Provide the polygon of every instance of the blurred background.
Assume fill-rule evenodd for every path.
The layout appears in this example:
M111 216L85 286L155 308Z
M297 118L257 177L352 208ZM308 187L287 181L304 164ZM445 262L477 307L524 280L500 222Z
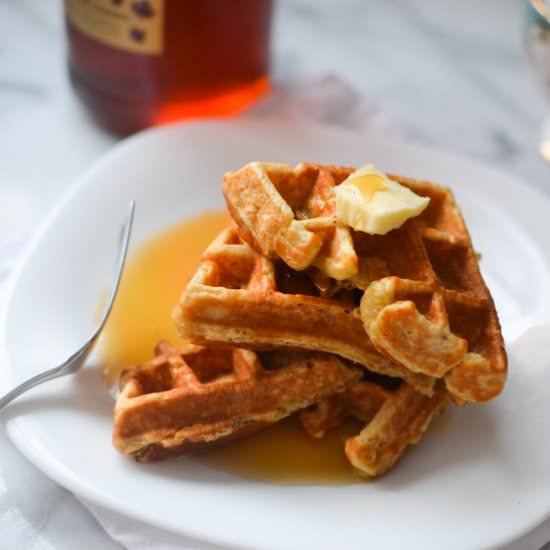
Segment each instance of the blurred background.
M281 0L274 2L271 48L272 91L253 110L265 115L269 112L384 133L473 156L517 173L547 191L549 173L538 153L539 132L547 107L528 60L525 46L526 6L525 0L437 0ZM67 67L67 48L63 7L61 0L0 0L0 203L12 202L18 213L17 229L4 207L0 234L20 232L23 219L25 228L42 218L74 177L119 139L95 124L71 88Z
M218 104L187 105L153 120L158 123L184 116L203 114L243 116L273 116L327 124L372 133L387 139L407 140L473 157L517 175L545 193L550 193L550 166L540 154L541 129L548 112L542 85L550 70L550 42L543 19L548 3L543 0L274 0L270 46L249 62L258 69L242 97L230 96L231 108ZM68 66L69 53L63 1L59 0L0 0L0 284L7 275L26 241L77 176L132 129L111 128L93 109L93 98L86 87L90 56L115 73L121 68L109 67L110 59L90 49L90 33L79 7L91 2L67 0L71 15L72 75L78 94L71 84ZM107 549L107 538L72 496L45 479L21 458L21 471L9 471L10 477L27 477L33 484L17 483L17 491L7 494L0 480L0 514L15 504L49 541L43 548L69 548L71 539L55 530L56 516L71 506L81 511L74 523ZM133 2L145 23L132 31L135 48L158 48L142 34L151 30L148 10L159 2ZM0 455L16 457L17 451L1 436ZM191 28L197 41L213 41L207 29ZM34 495L38 484L46 498L37 506ZM171 71L153 69L147 75L167 76ZM267 33L265 14L258 13L255 20L262 20ZM139 72L147 64L127 68ZM86 39L74 36L84 28ZM116 10L124 1L111 0ZM187 68L192 75L196 59ZM245 64L242 54L232 53Z

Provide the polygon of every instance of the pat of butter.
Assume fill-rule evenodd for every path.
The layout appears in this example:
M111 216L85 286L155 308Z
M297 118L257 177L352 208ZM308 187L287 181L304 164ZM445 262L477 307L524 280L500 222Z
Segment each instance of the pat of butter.
M337 219L342 223L348 225L356 230L372 234L384 234L403 225L408 219L418 216L427 206L430 199L416 194L406 187L390 179L372 165L365 165L352 174L335 189Z

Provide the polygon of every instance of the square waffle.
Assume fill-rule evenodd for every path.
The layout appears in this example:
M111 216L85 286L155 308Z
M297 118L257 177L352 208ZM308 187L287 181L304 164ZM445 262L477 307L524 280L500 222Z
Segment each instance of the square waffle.
M114 416L113 444L117 449L141 462L148 462L171 456L176 456L192 450L239 437L271 424L332 394L341 392L361 377L362 369L348 365L337 357L313 352L271 352L260 355L245 349L214 349L191 345L181 348L175 348L162 341L155 350L156 357L148 363L128 369L122 373L120 380L120 393L115 405Z
M281 261L274 261L254 252L241 238L236 227L225 229L204 252L198 269L188 284L172 316L183 337L201 345L246 347L258 350L279 348L304 349L333 353L362 365L383 375L402 378L422 393L431 394L435 378L422 373L415 373L379 353L372 345L364 327L351 291L345 290L331 297L322 297L310 278L302 273L291 270Z
M507 360L494 303L481 275L470 237L450 189L431 183L393 175L387 176L419 195L430 198L430 204L422 214L385 235L369 235L338 224L333 190L355 170L351 168L308 164L296 166L252 162L240 170L225 175L223 188L229 211L237 224L240 238L264 258L264 263L281 261L293 270L301 272L317 289L320 297L331 297L332 303L345 304L351 316L362 320L365 335L362 355L339 342L337 347L327 343L314 344L301 337L293 340L300 347L331 351L358 362L377 372L402 378L419 391L430 394L434 380L443 378L451 396L457 403L486 401L501 393L506 378ZM200 277L192 282L175 317L184 333L194 338L203 338L184 317L193 315L192 296ZM319 310L301 301L301 321L309 324L301 332L317 326L323 316L321 301L316 297ZM346 340L356 328L342 316L327 322ZM272 318L283 318L282 312L267 292L260 300L272 302ZM372 348L391 361L393 367L375 358ZM316 336L322 341L329 335L322 329ZM282 345L278 336L274 334L273 345ZM244 337L245 345L254 344ZM288 323L289 332L296 327Z

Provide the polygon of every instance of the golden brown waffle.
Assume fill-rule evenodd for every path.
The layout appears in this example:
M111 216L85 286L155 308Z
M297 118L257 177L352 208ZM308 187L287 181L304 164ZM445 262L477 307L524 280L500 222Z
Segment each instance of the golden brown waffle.
M239 171L225 174L224 192L229 209L238 226L240 237L266 258L281 258L290 268L306 270L304 276L317 287L318 293L350 307L349 296L356 299L361 296L360 309L354 312L363 322L365 331L371 339L362 346L369 351L360 357L355 348L352 353L339 344L331 349L322 348L359 362L374 371L403 378L417 389L426 393L427 382L442 377L455 402L486 401L501 393L506 377L507 361L496 311L490 294L481 276L469 234L451 192L447 188L431 183L392 175L388 176L419 195L430 197L430 205L421 215L386 235L372 236L337 225L335 215L334 188L353 172L352 168L305 164L297 166L251 163ZM300 321L307 323L306 331L321 321L322 313L304 302ZM345 339L356 328L344 318L330 320ZM372 346L393 362L394 368L382 363L372 355ZM309 341L315 337L308 339L294 337L293 342L301 347L318 349ZM321 340L327 336L324 326L317 336ZM273 304L272 318L281 314ZM245 337L244 345L253 345L251 338ZM182 322L183 331L192 325ZM195 338L195 329L186 332ZM283 345L275 338L274 345ZM412 373L425 378L411 377Z
M399 182L410 187L416 194L431 197L430 205L420 216L382 238L361 234L356 237L356 249L362 260L368 263L370 258L387 268L387 276L368 284L361 300L361 315L366 330L377 349L414 372L427 374L444 379L452 398L459 403L468 401L481 402L491 399L502 391L506 378L507 360L499 323L493 300L482 278L469 234L451 192L447 188L399 177Z
M180 333L197 344L268 349L279 348L306 349L333 353L358 363L378 373L403 379L423 393L431 394L435 378L421 373L415 373L375 351L366 333L351 291L343 291L331 298L323 298L309 277L290 270L281 262L275 262L256 253L240 239L236 228L229 228L221 233L205 252L197 271L187 286L172 315Z
M361 381L352 385L344 392L332 395L317 403L312 407L300 411L299 415L302 425L308 434L315 438L322 438L328 429L341 425L346 417L353 417L366 423L370 422L388 398L391 392L376 383L365 381Z
M358 261L353 246L350 228L337 225L333 188L347 178L355 169L343 167L300 164L294 170L290 165L252 162L238 171L225 174L223 188L229 212L239 227L241 237L259 253L270 259L281 258L287 265L296 270L302 270L315 264L328 276L338 280L348 279L357 273Z
M448 394L440 384L432 397L423 396L406 384L393 391L389 391L372 382L360 381L341 394L330 396L319 403L316 407L301 411L300 419L305 430L314 437L322 437L329 428L339 425L345 418L351 416L367 423L365 428L356 436L347 440L345 444L345 454L359 474L368 477L374 477L382 474L392 467L404 452L407 446L418 442L434 417L443 410L448 400Z
M241 349L213 349L190 345L177 349L162 341L155 350L156 357L148 363L125 370L120 379L120 394L115 404L113 442L116 448L142 462L148 462L239 437L271 424L330 395L343 391L362 376L362 369L348 365L335 356L310 352L270 352L259 356L252 351Z

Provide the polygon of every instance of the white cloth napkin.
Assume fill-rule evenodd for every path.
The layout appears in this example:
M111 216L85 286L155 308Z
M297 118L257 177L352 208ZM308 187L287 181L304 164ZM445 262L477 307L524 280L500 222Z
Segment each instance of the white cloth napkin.
M36 550L54 550L77 547L110 549L119 548L119 544L130 550L222 550L220 547L160 530L81 500L92 516L71 495L44 476L24 460L7 439L4 430L0 430L0 549L25 548ZM415 139L415 131L396 123L380 111L348 84L333 76L327 75L320 78L296 79L281 86L276 86L271 94L249 112L255 116L269 116L301 122L319 122L372 133L382 137ZM13 210L12 225L0 233L0 300L2 279L14 262L32 221L32 216L21 197L9 195ZM550 538L550 521L547 522L504 550L539 550ZM546 353L546 349L536 345L542 337L536 330L517 343L518 350L528 350L522 354ZM96 520L105 531L94 525ZM82 533L86 533L86 543L82 539ZM2 234L11 236L2 240Z

